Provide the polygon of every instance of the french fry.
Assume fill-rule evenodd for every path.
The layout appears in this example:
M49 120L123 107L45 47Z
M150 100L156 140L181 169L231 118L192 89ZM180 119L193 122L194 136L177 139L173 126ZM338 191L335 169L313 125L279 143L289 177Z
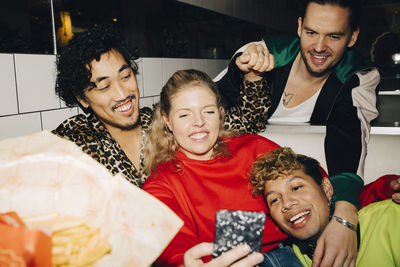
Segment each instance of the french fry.
M86 222L80 219L69 217L62 217L57 213L45 214L47 215L34 216L24 219L25 224L31 229L35 229L44 225L48 226L52 232L52 267L81 266L87 266L93 263L111 251L111 245L106 241L102 240L99 228L93 228L86 224Z
M26 217L23 219L26 224L34 224L39 222L40 223L46 222L47 221L51 221L61 216L56 212L53 212L48 214L42 215L28 217Z

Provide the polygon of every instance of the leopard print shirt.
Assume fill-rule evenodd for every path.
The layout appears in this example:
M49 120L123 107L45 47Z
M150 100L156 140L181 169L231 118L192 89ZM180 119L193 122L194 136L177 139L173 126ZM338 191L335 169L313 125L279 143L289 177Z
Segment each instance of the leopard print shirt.
M141 188L147 177L144 171L143 161L141 159L140 168L136 168L128 158L117 141L112 137L102 122L100 122L94 114L87 116L82 114L72 117L66 120L62 123L52 132L77 144L83 151L103 165L114 175L120 172L129 182ZM240 95L240 105L232 108L225 112L225 128L241 133L257 133L265 129L266 117L260 114L266 114L271 104L271 91L265 80L254 82L255 83L244 81ZM151 123L154 108L145 107L140 110L140 117L143 136L147 132ZM144 142L142 147L141 156L143 153ZM143 142L146 138L142 138Z
M120 173L130 182L138 187L142 186L146 178L143 168L143 162L141 159L140 167L136 168L126 155L117 141L110 134L102 122L100 122L94 114L87 116L80 114L81 115L74 116L66 120L62 123L54 130L52 132L57 135L73 142L80 147L83 151L103 165L114 175ZM139 113L141 122L142 134L144 136L148 129L152 119L153 109L147 107L140 109ZM142 143L141 155L143 155L144 144Z

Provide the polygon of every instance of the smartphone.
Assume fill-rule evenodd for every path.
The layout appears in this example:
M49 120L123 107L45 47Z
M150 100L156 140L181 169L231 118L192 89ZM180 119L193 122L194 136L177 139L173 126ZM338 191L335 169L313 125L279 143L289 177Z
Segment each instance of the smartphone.
M214 244L213 249L213 258L217 257L223 253L241 244L246 243L251 247L251 251L261 252L263 234L266 216L264 212L258 212L235 210L219 210L216 215Z

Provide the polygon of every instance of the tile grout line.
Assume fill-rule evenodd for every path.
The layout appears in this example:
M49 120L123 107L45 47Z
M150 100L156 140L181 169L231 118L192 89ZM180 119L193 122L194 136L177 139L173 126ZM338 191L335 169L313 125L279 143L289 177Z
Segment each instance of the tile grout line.
M17 78L17 74L15 54L13 54L13 59L14 75L15 86L16 94L17 110L17 114L20 114L19 102L18 87Z
M5 117L9 117L22 115L39 113L51 111L55 111L69 109L77 108L77 106L73 106L75 107L66 107L58 108L48 109L32 111L19 113L14 114L2 115L1 114L0 118Z
M40 119L41 129L43 132L43 119L42 112L39 112Z

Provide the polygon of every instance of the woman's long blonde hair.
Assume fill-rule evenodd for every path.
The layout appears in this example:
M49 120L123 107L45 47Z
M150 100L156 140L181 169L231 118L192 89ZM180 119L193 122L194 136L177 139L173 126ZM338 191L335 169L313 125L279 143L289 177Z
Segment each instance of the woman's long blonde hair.
M160 99L156 107L153 120L148 134L145 147L144 162L145 170L148 176L161 163L172 160L179 149L179 146L176 142L172 132L169 129L162 115L168 116L171 109L171 100L174 95L183 90L190 88L190 85L196 85L201 84L207 86L214 94L216 98L218 107L220 111L220 129L217 141L213 149L213 157L220 153L229 154L227 147L223 144L222 139L226 137L234 135L234 134L223 129L224 112L221 98L218 92L216 84L211 79L208 75L200 71L192 69L176 71L169 79L163 88L160 95ZM178 164L175 164L181 168L183 167Z

